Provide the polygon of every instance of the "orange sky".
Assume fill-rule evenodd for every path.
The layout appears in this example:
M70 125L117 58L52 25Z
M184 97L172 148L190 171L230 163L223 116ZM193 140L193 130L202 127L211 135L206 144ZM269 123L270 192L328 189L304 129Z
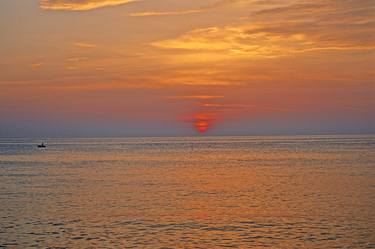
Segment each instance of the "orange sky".
M375 46L375 3L371 0L292 0L280 1L246 0L136 0L1 0L0 5L0 137L24 136L189 135L197 133L218 134L332 133L366 133L375 131L375 88L374 84Z

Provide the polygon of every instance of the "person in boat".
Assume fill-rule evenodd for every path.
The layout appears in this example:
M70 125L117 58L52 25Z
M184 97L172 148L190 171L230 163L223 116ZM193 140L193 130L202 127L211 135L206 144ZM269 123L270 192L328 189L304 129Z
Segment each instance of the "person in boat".
M45 148L46 147L42 141L42 144L40 144L39 143L38 148Z

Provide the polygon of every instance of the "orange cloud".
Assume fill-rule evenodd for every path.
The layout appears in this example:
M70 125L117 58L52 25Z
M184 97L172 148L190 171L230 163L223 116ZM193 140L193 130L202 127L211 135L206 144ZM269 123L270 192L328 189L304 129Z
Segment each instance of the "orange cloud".
M42 63L34 63L30 65L32 66L31 67L34 69L40 68L42 65Z
M281 33L280 31L276 32L271 31L270 29L285 29L291 25L295 26L294 23L283 22L277 25L273 24L265 23L252 24L248 26L232 27L213 27L202 29L193 30L175 39L165 40L152 43L156 47L167 49L178 49L188 51L197 51L200 55L193 55L192 59L196 61L201 56L206 56L205 60L221 60L237 58L272 58L300 53L323 50L344 51L371 50L375 49L375 42L369 42L365 43L360 41L356 42L351 41L350 38L337 40L333 39L337 34L319 33L303 29L304 24L290 32ZM353 35L357 34L360 30L353 30ZM332 39L324 39L324 36L332 36ZM189 57L182 56L186 59ZM367 30L362 31L367 33Z
M252 105L236 104L226 104L208 103L202 103L198 106L208 108L228 109L235 108L233 109L248 108L252 108L256 106Z
M310 43L301 35L296 34L285 36L277 36L259 32L254 34L248 33L245 27L211 27L209 28L199 29L188 32L177 38L173 39L160 41L151 44L157 47L167 49L178 49L188 51L195 51L199 52L199 56L193 55L191 59L196 60L203 56L206 56L201 60L220 60L251 57L251 58L262 57L271 58L289 54L292 50L305 44ZM189 57L184 57L185 59Z
M136 1L134 0L82 0L78 1L74 0L40 0L40 6L42 9L49 10L66 10L79 11L90 10L99 8L103 7L120 5Z
M307 2L303 4L293 1L284 2L282 6L273 2L263 2L264 6L260 9L259 1L255 5L259 8L255 11L250 10L250 16L243 19L245 23L234 26L218 26L196 29L186 32L177 37L169 39L153 42L152 45L159 48L178 50L185 54L178 54L176 61L185 61L189 59L193 61L215 61L253 58L273 58L317 51L335 51L339 52L370 51L375 49L375 43L373 37L375 30L375 21L373 17L374 6L369 1L360 0L358 5L351 2L337 1L330 2L319 0L311 3Z
M82 48L92 48L96 47L96 45L91 43L81 42L76 42L72 44L74 45L74 46Z
M169 97L167 98L173 99L190 100L204 100L217 99L221 99L225 97L223 96L207 95L192 95L188 96L175 96Z

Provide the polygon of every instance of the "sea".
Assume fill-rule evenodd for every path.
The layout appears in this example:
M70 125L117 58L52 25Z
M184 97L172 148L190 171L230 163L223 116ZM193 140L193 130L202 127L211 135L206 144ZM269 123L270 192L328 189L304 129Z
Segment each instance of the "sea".
M37 148L38 140L0 140L0 248L213 248L375 248L375 135L326 135L322 136L258 136L117 138L55 139L45 139L46 148Z

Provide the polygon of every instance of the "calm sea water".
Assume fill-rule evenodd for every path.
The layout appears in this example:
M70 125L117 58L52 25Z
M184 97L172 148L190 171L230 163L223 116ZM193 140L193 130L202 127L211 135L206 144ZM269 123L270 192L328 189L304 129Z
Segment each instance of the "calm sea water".
M225 137L179 138L81 139L46 139L47 149L36 149L37 140L18 140L0 141L0 247L19 248L200 248L375 248L375 136L296 136L292 137Z

